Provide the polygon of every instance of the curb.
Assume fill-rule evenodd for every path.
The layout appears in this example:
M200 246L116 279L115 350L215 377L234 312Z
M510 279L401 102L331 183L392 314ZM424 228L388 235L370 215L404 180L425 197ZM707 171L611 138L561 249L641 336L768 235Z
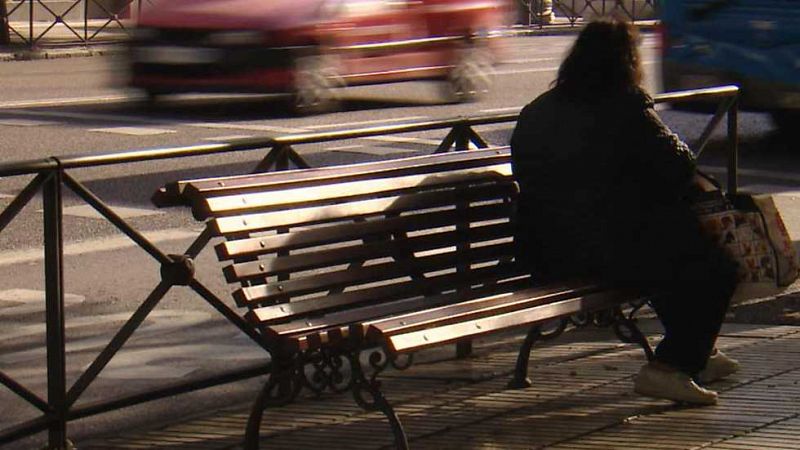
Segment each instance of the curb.
M122 51L122 46L117 44L99 44L90 46L82 46L58 48L28 49L21 49L17 50L5 48L0 48L0 62L19 61L27 61L70 58L77 57L81 57L102 56L106 55L117 54Z

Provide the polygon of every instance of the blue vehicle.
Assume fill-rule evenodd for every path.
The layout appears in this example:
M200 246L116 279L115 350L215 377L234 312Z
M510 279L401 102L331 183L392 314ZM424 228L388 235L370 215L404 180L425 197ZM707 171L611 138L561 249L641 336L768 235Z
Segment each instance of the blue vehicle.
M800 128L800 0L661 0L662 61L662 77L664 89L668 91L726 84L739 84L742 93L740 107L746 110L769 111L780 129L797 133Z

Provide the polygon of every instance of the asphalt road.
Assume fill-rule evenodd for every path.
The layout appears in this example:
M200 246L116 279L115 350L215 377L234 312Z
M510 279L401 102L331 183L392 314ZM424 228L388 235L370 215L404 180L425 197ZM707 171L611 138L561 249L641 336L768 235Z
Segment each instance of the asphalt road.
M157 109L144 108L137 94L115 86L125 72L114 56L0 63L0 126L2 162L79 153L98 153L223 141L241 137L272 136L298 132L331 130L456 116L514 112L547 88L573 36L539 36L509 39L497 74L496 89L480 102L467 104L444 104L434 83L412 83L345 89L341 112L298 118L282 112L274 98L246 96L172 98ZM73 382L158 282L158 265L74 196L65 199L66 303L69 373ZM168 293L145 324L80 400L87 402L212 372L228 366L261 362L265 356L196 296L178 287ZM0 235L0 371L20 380L37 392L44 392L43 303L41 204L35 199ZM263 151L176 161L134 164L76 171L72 174L168 252L181 253L203 227L181 209L156 210L148 197L165 182L188 177L249 172ZM800 154L791 145L777 138L767 115L744 112L739 120L742 145L740 185L755 191L774 193L793 236L800 240ZM244 402L253 395L257 382L251 381L158 403L158 408L136 408L79 422L69 427L75 439L160 420L179 414L193 414L226 402ZM314 166L429 153L435 149L445 132L428 132L411 135L353 140L297 148ZM699 136L709 116L664 110L663 119L690 143ZM0 388L0 429L34 414L33 410ZM212 252L205 251L198 261L198 278L223 296L228 294ZM658 92L658 65L654 36L644 37L643 52L649 89ZM701 164L715 174L724 175L721 130L701 158ZM0 209L9 203L31 177L0 178ZM513 123L478 129L490 143L507 145ZM28 441L16 448L31 448Z

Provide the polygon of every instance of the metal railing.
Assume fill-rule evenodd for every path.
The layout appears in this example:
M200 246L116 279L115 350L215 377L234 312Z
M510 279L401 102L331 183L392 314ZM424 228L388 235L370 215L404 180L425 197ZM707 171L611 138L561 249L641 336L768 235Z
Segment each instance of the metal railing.
M43 203L44 259L47 393L46 398L26 387L26 383L0 370L0 383L39 412L39 416L0 431L0 445L47 430L50 449L67 448L67 422L155 400L269 373L271 364L266 362L200 379L172 384L134 394L77 404L82 395L168 292L175 286L185 286L200 296L234 325L260 345L258 333L202 282L194 278L192 270L184 265L186 258L195 259L212 239L208 231L201 232L181 256L168 254L136 229L73 175L75 169L179 158L195 157L232 152L257 152L266 150L267 154L255 165L254 172L287 169L291 164L301 168L311 166L295 148L301 145L392 134L450 129L435 152L466 151L471 147L486 148L490 144L475 131L476 126L515 122L518 114L497 115L439 120L329 132L294 134L280 137L243 139L224 143L60 157L0 164L0 177L29 176L33 177L0 214L0 234L36 195L41 195ZM64 190L70 190L132 240L160 265L159 282L91 363L85 368L70 386L67 382L67 358L65 333L63 211ZM719 100L719 106L693 147L699 155L707 145L714 130L727 116L727 190L734 195L737 189L738 115L737 111L738 89L735 85L662 94L655 96L656 103L708 100ZM176 185L176 192L163 191L157 197L161 203L173 202L180 186Z
M552 0L552 5L547 4L546 0L519 0L522 8L527 17L527 25L542 28L550 23L549 14L550 9L559 17L565 18L571 26L576 26L579 21L595 17L611 15L619 19L635 22L643 20L655 20L659 10L659 0Z
M70 44L87 45L93 43L117 42L128 38L132 21L144 5L151 4L152 0L0 0L0 45L19 44L32 48L45 44L51 45Z

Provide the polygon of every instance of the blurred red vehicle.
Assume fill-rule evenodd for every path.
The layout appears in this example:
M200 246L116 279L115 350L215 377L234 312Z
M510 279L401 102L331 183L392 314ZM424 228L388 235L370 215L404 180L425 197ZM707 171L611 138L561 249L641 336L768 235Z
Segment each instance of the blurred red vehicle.
M291 94L292 106L299 112L320 111L335 105L336 88L343 86L427 79L443 81L453 99L461 101L473 99L489 89L494 58L491 43L507 12L503 0L170 0L158 2L141 13L129 50L131 69L130 85L144 90L150 97L181 92L254 92Z

